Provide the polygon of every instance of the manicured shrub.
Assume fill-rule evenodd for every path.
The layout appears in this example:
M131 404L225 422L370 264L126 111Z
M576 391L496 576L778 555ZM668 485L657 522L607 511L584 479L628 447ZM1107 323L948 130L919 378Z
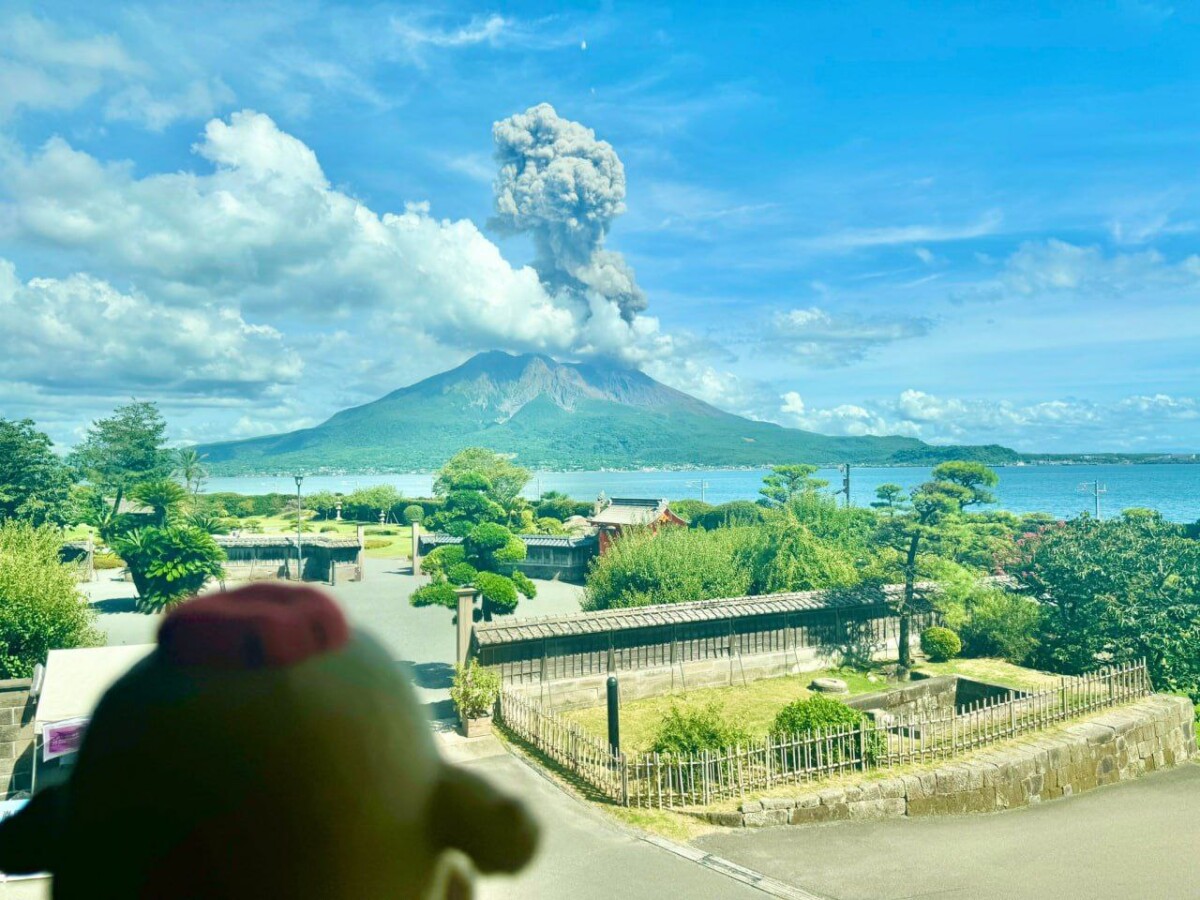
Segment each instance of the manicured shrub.
M399 534L399 530L395 528L375 526L365 528L363 532L367 535L395 535Z
M1041 615L1041 607L1030 598L999 589L989 589L977 593L968 600L966 618L960 630L966 656L999 657L1018 665L1023 664L1033 655L1038 645L1038 631Z
M501 684L499 675L493 671L479 665L477 660L471 659L466 666L457 666L450 691L450 695L460 719L465 720L491 715L500 692Z
M478 573L477 569L469 563L464 561L456 564L449 569L447 573L447 578L449 582L455 585L464 585L472 583L475 579Z
M947 627L933 626L926 629L921 635L921 647L926 656L933 662L942 662L959 655L962 650L962 643L957 633Z
M385 538L370 538L364 540L363 547L367 550L387 548L392 545L392 541Z
M462 545L444 545L434 549L421 560L421 570L423 574L431 576L435 581L444 579L448 571L454 566L465 561L465 551Z
M319 529L319 533L334 533L339 530L337 526L324 526Z
M453 610L457 608L457 596L454 585L447 581L443 580L424 585L416 589L410 597L410 604L416 607L441 606Z
M820 695L815 695L805 699L796 700L782 708L776 716L770 730L771 735L783 738L810 735L819 732L830 733L865 727L868 718L865 714L837 700ZM857 739L852 738L820 742L820 758L826 763L834 763L843 758L852 758L858 756ZM868 729L864 743L868 762L875 759L886 751L886 738L875 729Z
M423 520L426 512L422 506L415 504L411 504L403 508L403 520L407 525L420 524Z
M479 571L473 581L474 585L479 591L483 601L482 606L485 620L496 614L508 614L514 610L518 602L518 590L511 578L493 572Z
M654 752L668 754L690 754L708 750L718 750L748 741L748 734L726 717L719 703L713 702L701 707L681 707L673 705L660 726L651 747Z
M782 708L777 714L770 729L771 734L781 736L811 733L819 729L833 729L857 726L865 717L861 711L852 708L837 700L820 695L815 695L807 698L795 700Z

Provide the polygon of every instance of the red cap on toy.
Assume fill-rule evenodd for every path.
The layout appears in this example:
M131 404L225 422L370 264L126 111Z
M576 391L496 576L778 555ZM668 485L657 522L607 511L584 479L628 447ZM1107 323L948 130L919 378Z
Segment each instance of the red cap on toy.
M313 588L275 583L262 583L227 592L208 594L188 601L170 612L159 629L158 644L167 660L177 665L233 669L270 668L288 666L343 646L349 639L349 629L341 610L327 595Z

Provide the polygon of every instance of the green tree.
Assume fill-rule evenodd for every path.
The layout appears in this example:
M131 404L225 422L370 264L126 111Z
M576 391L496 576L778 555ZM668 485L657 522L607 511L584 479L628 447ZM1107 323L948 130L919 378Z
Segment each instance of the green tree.
M92 424L83 442L74 449L71 460L81 473L111 501L102 524L102 528L115 519L123 499L132 486L144 481L168 477L173 467L171 454L164 446L166 425L155 403L134 401L117 409L110 418L98 420Z
M189 498L187 490L176 482L168 478L159 478L137 483L128 490L129 499L151 509L151 524L162 526L176 519L181 515L183 507Z
M464 477L470 474L482 476L487 482L486 495L508 513L519 498L522 491L533 476L529 470L514 464L509 458L485 448L472 447L461 450L445 463L436 476L433 487L435 496L448 498L461 484Z
M449 492L442 506L430 519L430 523L435 530L458 536L465 536L474 526L485 523L500 523L507 518L506 509L490 497L491 483L482 473L467 471L457 476L456 480L449 482Z
M176 450L174 463L176 475L183 479L186 489L193 497L199 494L208 473L203 461L206 457L193 448L188 447Z
M403 501L403 497L393 485L382 484L356 490L343 499L343 514L358 520L377 520L381 513L386 517Z
M885 483L877 487L875 492L877 500L871 503L872 508L884 510L889 515L894 514L897 508L903 505L904 501L902 486L894 483Z
M749 543L755 539L754 529L741 527L712 530L665 528L655 533L643 528L623 535L612 544L606 553L593 561L588 573L583 602L584 610L596 610L739 596L749 593L752 583L751 569L743 561Z
M814 492L829 485L828 481L811 477L818 470L817 466L805 464L773 465L770 474L764 477L760 493L766 502L774 506L783 506L802 494Z
M137 528L112 541L112 547L126 563L138 592L138 609L147 613L157 612L174 605L199 591L210 579L222 577L225 554L208 533L196 526L167 524Z
M50 649L92 646L102 643L102 637L95 627L93 611L78 591L74 572L60 561L61 535L55 528L48 526L34 527L26 522L8 521L0 524L0 679L29 677L35 664L44 663Z
M900 597L890 597L890 605L899 619L899 661L902 668L908 669L912 663L910 642L912 618L921 603L931 598L919 597L916 585L924 553L935 552L948 537L965 507L972 504L992 502L985 488L998 482L998 478L993 471L978 463L949 462L934 467L931 480L913 489L908 499L896 507L896 514L881 522L878 534L880 543L897 554L894 565L899 571L904 587ZM886 571L889 557L885 553L882 568Z
M521 596L529 598L536 596L536 585L516 567L526 556L525 544L502 524L491 522L474 526L465 536L462 544L439 547L423 560L422 571L432 576L431 583L418 588L409 601L415 606L439 605L454 609L458 603L453 587L471 584L478 590L481 605L475 614L486 621L514 612Z
M69 469L53 451L49 437L36 429L34 421L27 419L16 421L0 418L0 520L19 519L38 525L45 523L66 525L72 513L68 502L72 479Z
M337 514L337 509L339 502L345 505L345 501L341 495L328 491L320 491L303 496L302 503L305 508L314 512L319 519L326 520L334 519Z
M1146 659L1156 688L1185 692L1200 702L1200 543L1188 537L1182 527L1155 517L1132 517L1101 521L1085 515L1021 540L1009 570L1040 609L1038 645L1033 658L1041 666L1070 674L1084 673L1101 665Z

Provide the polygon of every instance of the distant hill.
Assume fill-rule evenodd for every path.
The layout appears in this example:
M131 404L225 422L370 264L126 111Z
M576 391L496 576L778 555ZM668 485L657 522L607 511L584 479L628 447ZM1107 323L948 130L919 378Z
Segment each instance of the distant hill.
M339 412L319 426L288 433L200 446L215 474L263 474L298 471L432 471L462 447L483 446L511 454L526 467L555 470L621 468L754 466L789 462L926 465L950 459L972 459L994 464L1015 461L1018 454L1001 446L932 446L908 437L833 437L748 419L724 411L660 383L637 370L608 363L563 364L541 355L512 355L499 351L479 354L458 367L393 392L376 401Z

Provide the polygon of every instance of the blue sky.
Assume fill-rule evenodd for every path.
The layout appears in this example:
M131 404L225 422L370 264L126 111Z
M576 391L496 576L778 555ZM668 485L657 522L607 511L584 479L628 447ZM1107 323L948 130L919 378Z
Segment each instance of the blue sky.
M0 2L0 317L0 416L33 416L64 446L93 418L132 395L162 402L177 440L208 440L298 427L452 365L481 349L538 350L564 358L613 355L732 411L828 433L905 433L936 442L999 442L1025 450L1195 451L1200 443L1200 153L1199 13L1179 3L970 4L966 3L485 5L181 4L165 11L155 6ZM498 215L493 123L507 121L517 135L552 132L556 157L598 181L586 236L554 209ZM546 255L559 234L579 243L575 257ZM519 197L545 198L541 182L514 184Z

